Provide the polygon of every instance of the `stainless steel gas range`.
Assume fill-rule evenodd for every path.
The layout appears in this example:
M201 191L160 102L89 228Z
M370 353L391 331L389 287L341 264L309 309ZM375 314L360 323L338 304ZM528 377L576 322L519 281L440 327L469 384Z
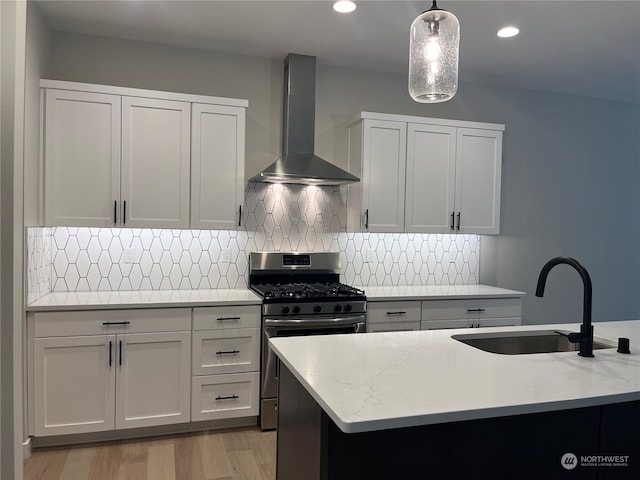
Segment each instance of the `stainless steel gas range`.
M283 336L364 333L366 329L366 297L363 291L339 282L340 261L338 252L296 253L268 252L251 252L250 258L249 287L263 299L262 312L261 402L260 419L262 430L277 428L277 398L278 376L277 359L269 346L269 338Z

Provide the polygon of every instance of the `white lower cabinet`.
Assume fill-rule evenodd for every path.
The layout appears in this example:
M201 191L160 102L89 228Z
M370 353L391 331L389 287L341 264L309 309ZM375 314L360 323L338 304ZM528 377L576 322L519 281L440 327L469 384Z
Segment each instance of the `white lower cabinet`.
M34 419L36 436L95 432L114 429L115 424L115 374L116 368L113 364L113 350L115 342L115 335L48 338L35 338L34 343Z
M405 302L368 302L367 307L367 332L402 331L407 331L420 330L421 310L421 301L407 301Z
M422 315L421 330L427 330L431 329L474 328L497 326L512 326L521 324L521 298L490 298L447 300L427 300L422 302Z
M190 353L191 332L178 332L134 334L118 335L118 364L116 376L116 429L120 429L189 422L190 418L189 386L190 382Z
M191 309L84 311L39 313L34 314L33 366L31 377L33 413L33 431L36 436L63 435L188 422L190 417L190 383Z
M192 383L192 402L193 406L192 421L232 418L257 415L259 400L258 396L259 372L246 373L194 376Z
M367 332L406 331L440 329L471 328L521 325L521 298L486 298L468 299L388 301L377 302L373 301L367 302Z
M191 402L191 421L212 420L255 416L259 414L260 356L260 305L246 306L208 307L194 308L193 328Z

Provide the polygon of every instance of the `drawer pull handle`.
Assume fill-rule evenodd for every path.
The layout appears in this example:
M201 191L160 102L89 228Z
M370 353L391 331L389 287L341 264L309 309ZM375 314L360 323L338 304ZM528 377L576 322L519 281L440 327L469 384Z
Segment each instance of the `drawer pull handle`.
M219 317L218 316L217 321L227 321L232 320L236 321L241 319L241 317Z
M130 321L126 321L112 322L107 321L102 323L103 326L120 325L129 325L130 323Z
M405 311L394 311L390 312L386 312L386 315L406 315L407 312Z
M122 348L123 348L122 344L122 340L120 340L119 343L119 364L121 367L122 363Z
M225 396L218 396L214 399L217 400L222 400L237 399L240 397L238 396L234 394L235 395Z
M241 352L238 350L233 350L231 351L217 351L216 354L217 355L236 354L237 354Z
M112 365L112 347L113 342L111 341L109 341L109 367L113 366Z
M479 308L475 309L467 309L467 312L485 312L485 309L483 308Z

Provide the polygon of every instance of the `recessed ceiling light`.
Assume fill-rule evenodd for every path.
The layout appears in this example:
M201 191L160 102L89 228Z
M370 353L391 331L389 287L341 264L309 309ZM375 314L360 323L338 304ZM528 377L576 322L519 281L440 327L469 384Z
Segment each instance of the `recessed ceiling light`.
M498 37L505 38L513 37L519 34L519 30L517 27L513 26L506 26L502 28L497 32Z
M333 8L336 12L343 13L348 13L352 12L356 9L356 5L353 1L347 0L339 0L341 1L337 1L333 4Z

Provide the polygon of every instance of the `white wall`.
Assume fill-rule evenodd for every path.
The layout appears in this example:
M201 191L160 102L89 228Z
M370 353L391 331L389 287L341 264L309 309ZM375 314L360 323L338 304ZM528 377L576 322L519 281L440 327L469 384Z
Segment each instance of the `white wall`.
M49 66L51 54L52 34L38 5L33 2L27 2L24 109L24 168L21 174L23 175L24 201L23 214L24 226L34 226L39 224L39 208L41 187L40 156L40 78L46 78L49 74ZM21 403L23 407L22 412L22 424L21 437L23 442L28 441L28 411L26 407L27 397L27 346L26 319L22 308L16 314L21 315L20 330L16 332L21 343L22 393ZM24 266L20 269L21 274L27 271L23 240L20 244L20 260ZM20 294L22 307L22 299L27 290L26 275L24 275ZM23 228L18 231L22 234Z
M26 18L26 2L2 1L0 5L0 64L2 83L0 87L0 137L0 204L1 208L0 229L0 344L0 443L0 479L22 479L22 476L22 369L22 320L23 316L22 285L24 266L22 262L22 246L24 242L22 186L22 177L24 137L24 109Z
M544 298L540 299L533 295L539 270L547 260L558 255L574 256L589 270L593 284L593 319L600 320L640 318L638 291L640 284L640 218L638 190L640 175L640 105L609 102L583 97L504 90L495 105L503 112L507 130L505 134L501 225L503 233L497 237L482 237L481 281L513 286L531 293L524 301L525 320L535 323L562 322L582 319L582 284L577 273L569 267L562 266L550 273Z
M26 226L37 226L39 222L40 183L41 179L39 168L40 142L40 90L39 83L41 78L49 77L52 39L52 33L47 25L43 14L39 6L33 2L28 2L27 7L26 79L25 92L25 142L24 153L25 157L24 186L25 191L24 220Z
M532 296L538 272L546 260L557 255L576 256L591 272L594 285L594 319L640 318L640 301L635 293L640 282L640 256L637 249L640 238L640 202L637 194L640 178L638 165L640 106L581 97L462 83L454 100L442 104L428 105L412 103L406 92L406 76L323 65L320 57L317 77L316 153L341 166L346 166L344 123L359 110L418 115L505 124L503 168L501 236L481 238L480 282L529 291L522 313L526 322L573 321L580 318L581 292L577 276L560 268L550 276L547 296L541 301ZM250 99L247 121L247 177L253 175L279 152L282 61L217 53L81 35L58 33L54 35L51 78L244 98Z

